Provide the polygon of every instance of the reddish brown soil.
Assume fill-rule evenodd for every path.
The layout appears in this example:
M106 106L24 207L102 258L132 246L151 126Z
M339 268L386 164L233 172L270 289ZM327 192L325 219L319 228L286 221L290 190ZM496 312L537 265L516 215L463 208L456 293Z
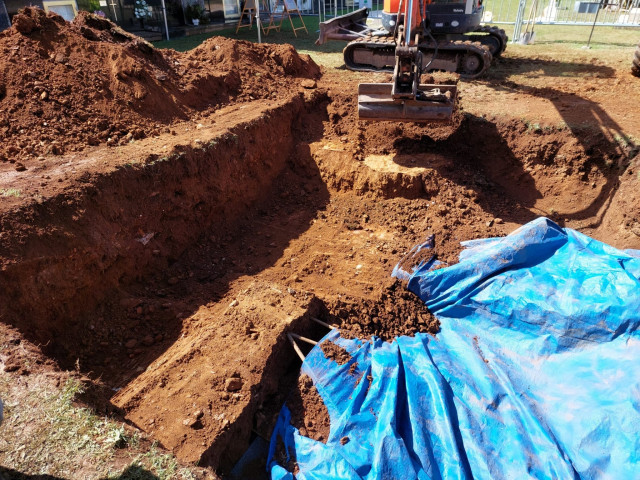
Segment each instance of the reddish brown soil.
M411 336L419 332L435 334L439 331L440 321L429 312L424 303L412 293L406 290L404 285L397 281L383 288L378 298L374 300L361 300L351 299L347 296L331 305L330 310L335 318L339 321L340 328L343 334L356 336L362 338L368 338L374 335L391 342L396 337L406 335ZM337 357L333 351L333 357L328 357L323 342L323 350L328 359L335 357L338 364L344 357ZM342 349L347 356L349 354Z
M215 37L188 53L156 49L145 41L123 31L105 19L83 12L70 24L60 17L30 6L14 17L14 27L0 34L0 135L3 139L0 149L0 169L15 168L20 171L37 167L47 154L61 155L65 152L81 151L90 145L123 145L135 140L173 131L172 124L179 120L195 119L229 103L280 97L299 82L298 78L311 78L319 76L319 68L306 56L299 56L290 45L259 45Z
M347 363L351 360L351 356L345 349L334 343L328 340L326 340L319 345L324 354L326 358L335 361L339 365L343 365Z
M52 359L43 354L42 349L25 339L18 330L4 324L0 324L0 336L2 339L3 348L0 352L0 361L4 368L4 372L26 376L36 372L56 370L57 365Z
M326 443L330 432L330 418L326 407L315 386L311 378L305 375L301 375L296 386L292 391L287 400L287 405L291 413L291 424L299 430L300 434L314 440Z
M328 70L315 88L302 88L301 78L317 76L317 66L288 47L213 39L188 54L156 50L86 15L70 25L28 9L16 27L0 35L0 151L8 160L0 165L0 319L20 330L7 334L9 374L24 378L30 368L14 349L27 339L43 346L44 353L64 368L78 368L99 386L87 400L101 411L121 410L129 422L184 459L227 472L249 443L253 430L268 439L275 416L300 368L285 335L290 330L318 340L326 331L309 320L310 315L341 324L345 334L391 338L395 335L437 331L437 322L415 298L389 279L393 266L415 245L433 234L439 260L455 263L462 240L504 235L541 214L621 248L640 248L640 166L632 140L625 145L615 137L640 138L640 124L627 100L640 95L640 84L626 72L607 65L607 78L554 79L554 92L510 78L514 65L505 58L488 80L461 83L463 111L451 125L361 124L356 120L356 83L383 78ZM549 101L569 105L563 117L551 116ZM298 386L300 402L312 387ZM529 116L510 114L525 104ZM616 81L616 95L607 93Z

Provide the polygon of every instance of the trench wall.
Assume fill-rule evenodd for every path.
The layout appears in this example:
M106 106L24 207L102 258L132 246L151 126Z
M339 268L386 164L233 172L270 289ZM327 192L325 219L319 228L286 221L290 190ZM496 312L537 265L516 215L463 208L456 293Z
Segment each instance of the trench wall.
M235 223L235 218L247 210L268 191L273 180L283 168L295 145L294 130L301 117L323 101L323 94L295 95L285 102L257 110L251 118L232 116L210 137L203 133L196 144L174 144L163 154L150 154L141 159L134 159L111 172L94 177L83 174L78 180L79 187L38 202L33 201L0 214L0 320L18 327L30 337L43 343L67 333L82 314L91 310L113 290L166 267L202 234L221 235Z

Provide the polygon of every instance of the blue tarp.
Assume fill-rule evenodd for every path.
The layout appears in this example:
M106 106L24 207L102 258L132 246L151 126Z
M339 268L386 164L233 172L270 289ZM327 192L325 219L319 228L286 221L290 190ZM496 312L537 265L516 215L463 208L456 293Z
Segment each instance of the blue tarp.
M287 450L294 453L299 467L298 479L527 479L640 479L640 251L621 251L540 217L505 237L466 242L458 265L431 271L429 263L406 274L409 289L418 295L441 321L441 332L435 337L425 334L396 338L393 342L346 340L333 330L325 338L347 349L353 360L342 366L325 358L320 348L314 347L302 365L302 372L312 378L327 407L331 420L331 432L326 445L301 436L289 421L289 411L283 407L271 441L269 463L273 479L294 478L274 461L275 440L280 436ZM358 363L353 375L348 373L353 362ZM347 436L350 441L342 446L340 438Z

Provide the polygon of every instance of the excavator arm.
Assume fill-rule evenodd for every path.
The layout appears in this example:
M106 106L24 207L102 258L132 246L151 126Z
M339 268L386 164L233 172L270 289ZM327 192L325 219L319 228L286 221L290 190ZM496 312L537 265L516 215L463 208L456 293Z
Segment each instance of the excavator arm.
M427 14L422 0L401 0L399 21L394 31L395 51L394 50L395 63L391 84L360 84L358 90L358 114L360 120L373 121L407 121L420 122L449 121L453 115L456 103L457 91L456 85L421 84L421 76L425 70L423 66L423 55L418 46L422 37L430 34ZM436 48L433 58L437 54Z

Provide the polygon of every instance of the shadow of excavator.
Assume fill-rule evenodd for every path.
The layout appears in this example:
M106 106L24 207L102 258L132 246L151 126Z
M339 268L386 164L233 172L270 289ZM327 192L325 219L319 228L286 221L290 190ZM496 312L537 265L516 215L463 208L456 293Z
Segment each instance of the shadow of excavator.
M547 59L507 58L499 59L492 70L483 78L472 83L490 88L496 93L489 101L499 100L502 94L516 94L523 98L529 96L548 101L555 110L578 143L587 158L575 168L567 167L565 174L586 183L591 171L599 173L598 190L592 194L587 204L577 208L561 205L545 211L539 201L544 195L530 169L530 163L552 165L563 144L561 140L545 137L545 130L532 119L514 124L512 135L526 135L532 138L531 153L537 156L524 163L521 149L515 152L508 127L497 122L466 113L461 122L444 137L431 127L418 129L403 125L388 128L388 135L394 137L394 162L405 167L423 167L437 171L439 175L456 184L474 190L483 209L497 217L517 223L525 223L540 215L548 216L563 226L566 222L578 222L581 228L596 228L600 226L612 202L621 175L638 149L631 136L602 106L582 93L553 86L561 79L574 78L573 83L579 86L581 78L618 79L621 74L609 66L582 62ZM541 81L526 81L537 78L545 79L543 86L534 86ZM540 135L540 142L536 145L536 135Z
M567 220L579 220L595 219L585 227L595 228L600 225L610 205L621 175L625 170L630 158L637 153L638 147L632 138L600 104L583 94L553 88L554 79L594 77L600 79L615 79L619 74L614 68L596 63L561 61L550 59L532 59L504 58L499 60L498 65L480 82L498 93L516 93L548 100L553 106L589 157L585 165L588 170L594 166L599 169L605 181L597 196L583 209L570 212L559 212L559 216ZM514 81L510 77L515 74L531 78L545 78L547 86L541 87L528 85ZM608 154L616 154L618 158L617 165L606 161L602 158Z

